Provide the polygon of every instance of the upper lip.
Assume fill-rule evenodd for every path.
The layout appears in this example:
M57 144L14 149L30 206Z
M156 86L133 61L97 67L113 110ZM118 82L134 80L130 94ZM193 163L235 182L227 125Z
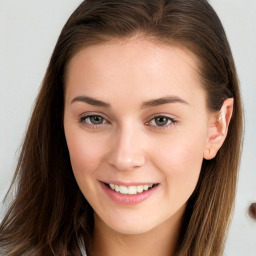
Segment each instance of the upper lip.
M136 186L143 185L156 184L160 184L156 182L129 182L113 181L100 181L106 184L112 184L120 186Z

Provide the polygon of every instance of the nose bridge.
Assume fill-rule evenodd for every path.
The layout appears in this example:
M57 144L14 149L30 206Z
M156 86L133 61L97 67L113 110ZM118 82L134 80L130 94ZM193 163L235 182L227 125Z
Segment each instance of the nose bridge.
M143 149L141 132L139 128L135 125L131 123L127 123L122 125L114 136L113 141L112 147L110 151L109 158L108 160L110 164L115 166L118 170L128 170L136 168L134 167L139 167L143 165L145 161L145 157Z

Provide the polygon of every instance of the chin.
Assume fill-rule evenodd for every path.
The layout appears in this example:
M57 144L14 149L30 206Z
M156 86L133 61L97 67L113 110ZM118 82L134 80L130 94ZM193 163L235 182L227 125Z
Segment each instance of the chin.
M110 226L109 226L114 232L125 235L138 235L143 234L149 232L154 229L157 225L152 225L152 223L151 222L149 226L147 223L141 223L136 222L134 223L128 222L130 223L116 223Z
M140 215L137 213L129 214L125 213L121 214L120 213L117 215L112 213L112 214L109 213L111 217L109 218L105 215L102 220L98 215L96 217L98 221L98 222L101 226L101 228L104 224L105 228L110 229L115 232L119 234L128 235L135 235L144 234L159 227L163 225L171 219L171 216L162 216L159 214L154 214L150 217L148 213L146 215L145 213Z

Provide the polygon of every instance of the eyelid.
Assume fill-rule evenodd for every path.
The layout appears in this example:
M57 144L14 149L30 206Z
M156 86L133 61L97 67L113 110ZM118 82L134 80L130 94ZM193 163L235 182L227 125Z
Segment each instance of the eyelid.
M164 113L157 113L159 114L155 114L150 117L145 123L147 126L150 126L157 129L165 129L175 125L179 123L179 122L176 118L172 117L168 114ZM153 120L157 118L158 117L162 117L166 118L171 121L171 123L166 125L160 126L154 125L150 125L150 122L154 121Z
M83 112L80 116L79 114L78 120L81 125L86 126L89 128L100 128L105 125L109 124L108 118L102 113L96 112L88 112L84 113ZM87 119L85 118L88 118L92 116L98 116L103 118L105 122L100 124L87 123L85 120Z
M77 117L80 118L91 116L100 116L107 120L108 120L108 118L104 113L100 112L88 111L89 112L84 112Z
M110 123L109 119L104 113L100 112L86 112L79 115L78 120L81 125L93 129L101 128L106 125L109 125ZM162 113L156 113L158 114L151 115L144 123L145 125L153 128L154 129L164 129L169 128L179 123L179 122L176 117L170 116L170 114ZM162 117L166 118L171 121L170 122L169 124L160 126L150 124L153 120L157 118L158 117ZM104 119L104 123L98 124L89 123L84 120L92 116L99 116L103 118Z
M86 123L90 124L91 125L98 125L96 126L101 125L106 123L106 119L100 116L96 115L88 115L90 116L86 116L82 119L86 121ZM91 122L90 118L92 118L93 117L98 117L102 118L102 123L99 123L95 124ZM88 122L85 120L89 119Z

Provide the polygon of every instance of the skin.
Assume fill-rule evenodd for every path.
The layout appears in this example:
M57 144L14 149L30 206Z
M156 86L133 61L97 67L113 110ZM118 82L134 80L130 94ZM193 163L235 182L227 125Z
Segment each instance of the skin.
M206 95L197 73L197 61L193 54L184 49L156 44L143 39L136 38L120 42L113 41L103 45L91 46L80 51L70 61L67 72L66 81L64 120L64 128L73 171L78 185L95 212L95 224L92 244L90 248L90 255L159 255L163 256L172 255L175 249L186 204L197 183L203 158L210 159L215 156L225 137L229 120L232 113L232 101L228 101L223 105L224 113L222 120L218 118L219 113L213 113L206 108ZM159 184L152 195L147 200L135 205L120 205L109 198L102 188L102 182L133 184L155 183ZM90 114L102 117L103 123L95 125L91 123ZM168 122L156 122L155 116L165 116ZM90 101L85 102L81 97L89 97L105 103ZM166 103L152 100L169 97Z

